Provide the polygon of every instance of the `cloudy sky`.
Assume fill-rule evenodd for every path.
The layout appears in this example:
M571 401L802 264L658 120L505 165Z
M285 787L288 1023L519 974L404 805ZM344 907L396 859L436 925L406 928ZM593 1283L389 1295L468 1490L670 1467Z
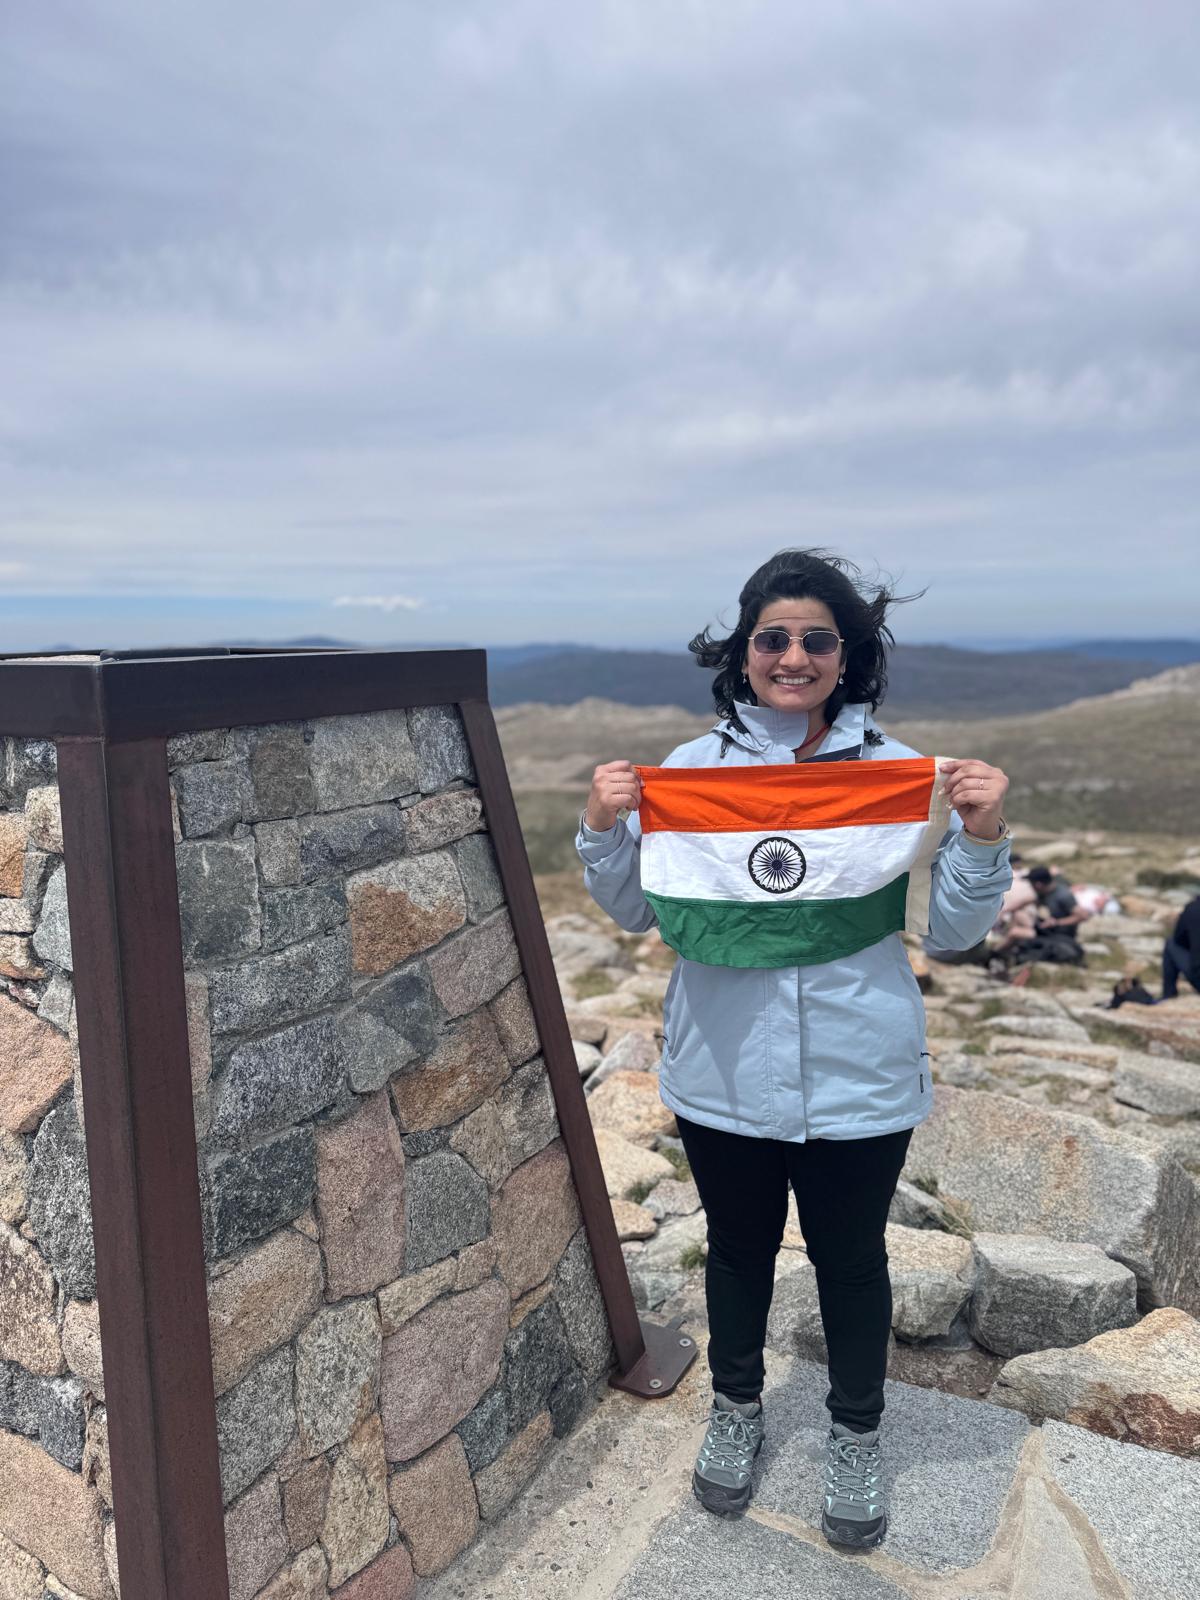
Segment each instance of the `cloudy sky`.
M361 639L578 640L673 647L730 607L752 567L783 544L823 544L929 594L896 618L899 638L968 641L1196 633L1200 114L1194 7L1183 0L855 0L498 0L261 0L57 2L10 10L0 71L0 341L0 649L322 634Z

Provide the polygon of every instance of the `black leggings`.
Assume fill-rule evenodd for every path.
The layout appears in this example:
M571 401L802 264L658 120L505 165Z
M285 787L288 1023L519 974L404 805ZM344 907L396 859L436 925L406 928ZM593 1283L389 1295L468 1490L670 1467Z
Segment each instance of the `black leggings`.
M753 1401L760 1395L765 1374L763 1348L774 1283L774 1266L786 1222L788 1185L795 1191L800 1226L815 1273L827 1345L830 1389L826 1402L833 1420L858 1431L871 1431L880 1421L892 1307L884 1234L888 1210L906 1156L911 1130L855 1140L813 1140L801 1143L735 1134L678 1118L679 1132L707 1215L708 1233L706 1289L710 1334L708 1354L714 1389L737 1401Z

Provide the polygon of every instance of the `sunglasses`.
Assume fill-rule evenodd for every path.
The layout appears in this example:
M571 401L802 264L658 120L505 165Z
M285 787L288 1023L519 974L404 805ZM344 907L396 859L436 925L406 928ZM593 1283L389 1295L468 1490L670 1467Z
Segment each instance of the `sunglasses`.
M833 655L844 640L834 630L821 628L809 630L802 635L792 635L786 629L767 627L751 635L750 640L759 655L783 655L793 640L799 640L806 654L813 656Z

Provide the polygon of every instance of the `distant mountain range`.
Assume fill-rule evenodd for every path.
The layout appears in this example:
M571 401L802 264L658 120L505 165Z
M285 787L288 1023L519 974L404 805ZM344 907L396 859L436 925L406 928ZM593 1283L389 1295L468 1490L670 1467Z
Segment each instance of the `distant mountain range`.
M898 645L891 656L886 706L889 716L912 718L1004 715L1045 710L1080 698L1109 693L1171 665L1200 661L1200 642L1109 641L1086 648L1069 646L1015 651L976 651L941 645ZM566 706L591 697L637 706L670 705L698 713L712 710L711 679L687 654L574 647L542 652L522 660L505 660L502 652L489 652L489 686L492 703L500 708L526 701Z
M1200 640L1099 639L1006 650L976 650L940 644L903 644L892 652L885 707L888 718L992 717L1043 711L1082 698L1106 694L1171 667L1200 661ZM695 714L711 712L711 675L698 669L689 653L615 649L552 642L487 647L490 701L497 708L532 702L562 706L593 698L631 706L673 706ZM289 639L224 641L225 647L358 648L352 643L325 635ZM382 647L418 650L464 648L463 641L396 642Z

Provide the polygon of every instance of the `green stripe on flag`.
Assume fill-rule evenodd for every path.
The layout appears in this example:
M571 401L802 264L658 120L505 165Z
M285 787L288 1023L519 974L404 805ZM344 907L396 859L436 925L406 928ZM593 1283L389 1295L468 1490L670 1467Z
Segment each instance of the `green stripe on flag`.
M775 903L705 900L645 893L656 914L662 939L686 959L710 965L744 968L767 968L819 964L855 953L904 928L909 875L906 871L887 885L868 894L848 899L800 900Z

